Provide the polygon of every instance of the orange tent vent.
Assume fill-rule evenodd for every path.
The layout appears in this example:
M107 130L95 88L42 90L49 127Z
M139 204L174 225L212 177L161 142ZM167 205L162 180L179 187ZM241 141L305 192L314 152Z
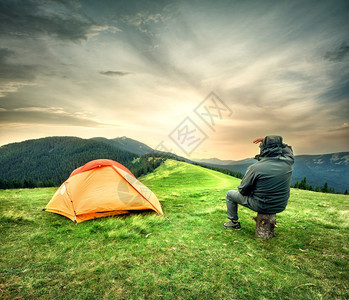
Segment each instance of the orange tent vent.
M157 198L152 191L134 177L134 175L124 166L112 160L104 159L97 159L89 162L73 171L68 179L61 185L45 208L46 211L60 214L67 217L77 223L96 218L129 213L132 210L144 210L151 209L162 215L163 215L161 206Z

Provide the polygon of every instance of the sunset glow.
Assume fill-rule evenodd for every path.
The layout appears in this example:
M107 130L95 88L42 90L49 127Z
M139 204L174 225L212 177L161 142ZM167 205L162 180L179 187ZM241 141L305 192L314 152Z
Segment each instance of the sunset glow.
M349 92L349 40L349 5L347 1L78 1L8 1L1 2L0 89L0 145L48 136L74 136L88 138L100 136L110 138L125 136L138 140L154 148L162 141L178 155L187 156L168 136L188 116L208 137L190 153L190 157L202 158L241 159L254 156L259 150L251 141L269 134L283 135L285 142L293 146L296 154L310 154L349 151L348 98ZM232 113L215 120L214 128L209 127L194 110L212 91Z

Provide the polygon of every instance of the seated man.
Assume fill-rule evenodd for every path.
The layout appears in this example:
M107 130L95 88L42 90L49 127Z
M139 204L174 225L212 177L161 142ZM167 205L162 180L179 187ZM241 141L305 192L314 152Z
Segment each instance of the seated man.
M260 142L260 154L256 156L257 162L248 168L237 190L232 190L228 191L226 197L227 211L227 215L231 222L223 223L223 227L238 230L242 229L238 219L238 204L242 205L249 208L254 211L267 214L273 214L281 212L285 210L289 197L294 158L292 148L282 142L282 136L267 136L264 138L257 139L253 142L256 144Z

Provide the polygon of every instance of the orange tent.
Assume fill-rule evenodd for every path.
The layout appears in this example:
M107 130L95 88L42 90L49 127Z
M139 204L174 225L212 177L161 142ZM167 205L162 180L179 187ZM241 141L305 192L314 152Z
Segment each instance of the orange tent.
M46 211L63 215L77 223L96 218L129 213L130 210L140 210L151 209L162 215L163 215L161 206L157 198L152 191L136 179L132 173L124 166L112 160L102 159L98 159L90 162L72 172L69 178L61 185L45 208Z

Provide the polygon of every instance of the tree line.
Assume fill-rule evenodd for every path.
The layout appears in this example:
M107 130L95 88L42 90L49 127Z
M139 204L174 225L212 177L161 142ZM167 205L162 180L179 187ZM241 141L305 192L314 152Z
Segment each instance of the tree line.
M330 187L329 187L327 182L325 182L323 186L318 186L314 187L311 185L307 183L307 180L305 176L299 183L299 181L295 181L297 182L291 187L295 188L317 192L328 193L332 193L332 194L336 193L334 188ZM346 189L344 193L346 195L348 194L348 190Z
M6 145L0 148L0 188L14 188L35 187L58 186L69 177L72 171L88 162L92 160L103 158L114 160L124 165L127 165L140 155L124 151L104 143L92 140L86 140L74 137L51 137L46 138L21 142L19 147L17 143Z
M13 179L5 180L1 178L0 179L0 189L9 189L24 188L28 188L47 187L51 187L55 186L55 184L53 180L41 181L37 181L30 178L22 180L17 179Z
M131 162L129 161L123 164L132 172L136 178L154 171L158 167L169 157L168 155L156 156L150 154L140 157L135 157ZM56 187L60 185L69 177L70 173L62 179L57 183L57 180L35 180L31 178L19 179L9 179L7 180L0 177L0 189L10 189L23 188L52 187Z
M127 157L128 159L122 164L126 167L134 174L136 178L147 174L154 171L157 168L165 161L170 158L179 161L185 161L185 160L170 154L158 152L154 152L142 156L134 155L132 153L132 157ZM5 179L0 177L0 189L30 188L45 187L53 187L60 186L69 176L72 171L83 164L77 165L76 160L74 164L69 171L61 172L57 177L46 180L37 180L30 177L10 179ZM231 170L217 168L205 165L198 163L192 163L196 165L213 170L238 178L242 178L243 174L239 172L229 171ZM40 178L40 173L35 172L36 178ZM65 169L69 167L66 165ZM87 160L85 157L84 162ZM51 168L48 165L47 168Z

